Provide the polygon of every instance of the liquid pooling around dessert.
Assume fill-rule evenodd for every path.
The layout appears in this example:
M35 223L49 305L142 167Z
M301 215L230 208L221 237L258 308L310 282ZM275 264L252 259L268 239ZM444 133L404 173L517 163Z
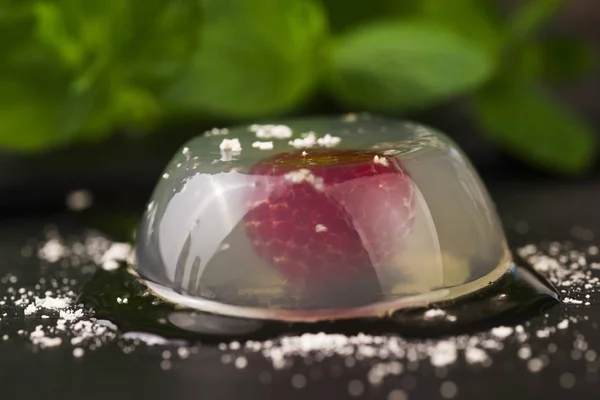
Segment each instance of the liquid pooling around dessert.
M426 127L407 122L368 117L313 118L211 131L187 143L169 163L152 196L136 236L136 271L153 293L171 302L206 312L249 318L306 321L372 316L454 299L479 291L511 271L513 265L496 211L480 179L460 149L443 134Z

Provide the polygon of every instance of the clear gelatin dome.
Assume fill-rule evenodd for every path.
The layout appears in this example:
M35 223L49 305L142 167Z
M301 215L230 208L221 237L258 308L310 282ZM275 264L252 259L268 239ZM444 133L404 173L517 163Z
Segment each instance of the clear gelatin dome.
M254 125L211 131L188 142L170 162L156 188L137 233L135 270L157 296L187 307L230 316L301 321L371 316L456 298L480 290L509 271L512 263L500 222L486 190L465 155L445 136L427 127L408 122L350 115L338 118L299 119L271 125Z

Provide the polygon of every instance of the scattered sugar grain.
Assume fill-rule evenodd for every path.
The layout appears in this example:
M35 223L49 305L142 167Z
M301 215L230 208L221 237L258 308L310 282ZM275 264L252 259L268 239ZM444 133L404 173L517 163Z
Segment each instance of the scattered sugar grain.
M513 329L511 327L501 326L502 327L497 327L492 329L491 332L492 335L500 339L504 339L511 335L513 333Z
M220 145L219 146L220 150L225 151L229 151L233 153L238 153L242 151L242 147L240 142L238 138L234 138L232 139L223 139Z
M522 346L524 347L520 347L517 353L518 357L521 359L525 360L530 358L532 354L531 349L531 348L527 346Z
M367 375L367 378L371 385L376 386L381 385L385 378L392 375L395 376L402 374L403 370L403 366L400 362L394 361L389 362L383 362L377 363L371 367Z
M82 211L90 207L93 203L93 195L87 190L77 190L69 193L66 197L65 201L68 208L73 211Z
M177 353L179 357L179 358L184 359L188 358L190 354L190 350L186 347L180 347L177 349Z
M262 125L254 124L249 127L250 131L255 133L256 137L262 139L268 139L272 138L277 139L286 139L292 137L292 129L285 125Z
M243 369L248 365L248 361L246 357L242 356L240 356L236 358L235 363L235 367L239 369Z
M470 364L484 364L488 362L490 358L487 353L483 350L479 348L475 347L468 347L465 351L465 357L466 361Z
M274 146L272 141L267 141L263 142L259 141L256 141L252 143L252 147L261 150L271 150L275 147Z
M315 132L307 132L309 133L302 134L300 138L294 139L288 142L289 145L297 149L301 149L310 148L314 147L317 143L317 138Z
M457 385L454 382L450 381L446 381L441 384L440 391L441 396L446 399L451 399L455 397L458 391Z
M226 128L222 128L222 129L215 127L208 131L204 132L204 136L208 137L215 136L227 135L229 132L230 131ZM184 148L184 150L186 149L188 148ZM185 151L184 154L186 154Z
M387 400L408 400L408 396L407 394L404 390L400 389L395 389L388 393Z
M142 342L148 346L165 345L169 343L167 339L163 337L158 335L145 332L138 332L133 331L125 333L121 337L122 339Z
M171 361L167 359L163 359L160 364L161 369L163 370L167 370L171 369L172 365L172 363Z
M297 389L301 389L305 387L307 383L307 380L305 376L300 374L295 374L292 378L291 383L293 387Z
M575 385L576 381L575 375L571 373L564 373L559 377L559 382L560 386L566 389L570 389L571 388Z
M73 350L73 356L77 358L78 358L82 357L85 353L84 349L80 348L76 348L74 349Z
M348 385L348 391L351 396L356 397L360 396L364 391L365 387L363 383L359 380L351 380Z
M583 302L582 300L572 299L574 298L565 297L562 301L563 303L568 304L583 304Z
M528 368L530 372L535 373L540 372L544 365L542 361L538 358L531 358L527 363L527 368Z
M564 319L564 320L557 324L557 328L561 330L568 328L569 324L569 320L568 319Z
M341 138L339 137L333 136L328 133L323 137L317 139L317 144L320 146L327 148L331 148L337 146L341 142ZM384 160L387 162L386 158Z

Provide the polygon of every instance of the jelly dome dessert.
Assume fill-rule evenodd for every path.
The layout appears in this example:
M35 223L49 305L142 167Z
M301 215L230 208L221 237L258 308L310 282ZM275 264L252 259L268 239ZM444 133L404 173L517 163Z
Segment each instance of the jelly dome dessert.
M311 118L222 129L214 129L186 143L170 161L156 187L137 232L135 271L154 294L172 303L216 314L250 318L303 321L379 316L398 310L458 299L483 289L510 271L513 265L496 211L479 177L461 150L442 133L414 123L353 114L337 118Z

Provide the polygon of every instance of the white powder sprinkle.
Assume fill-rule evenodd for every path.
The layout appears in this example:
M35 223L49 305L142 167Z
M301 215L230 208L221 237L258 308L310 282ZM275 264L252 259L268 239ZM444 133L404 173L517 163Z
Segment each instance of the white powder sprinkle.
M112 271L118 269L119 265L119 263L115 260L108 260L104 262L103 261L102 268L107 271Z
M64 245L60 239L54 238L49 240L39 249L38 253L38 257L51 263L56 262L65 256L68 252L67 248Z
M249 127L250 131L255 133L256 137L262 139L268 139L272 138L279 139L286 139L292 137L292 132L291 128L285 125L262 125L254 124Z
M552 330L548 328L546 328L544 329L539 330L536 332L536 336L539 338L545 338L549 337Z
M307 383L307 380L305 376L300 374L295 374L292 378L291 383L294 388L300 389L305 387Z
M540 372L544 365L542 361L538 358L533 358L528 361L527 366L530 372L535 373Z
M289 172L284 175L284 179L294 184L300 184L305 182L310 184L318 191L324 191L324 182L323 178L313 175L311 171L307 169L300 169L293 171Z
M448 321L452 322L456 321L456 316L448 314L447 312L441 309L428 309L424 314L424 318L427 319L444 319Z
M78 358L82 357L85 353L85 351L81 348L74 348L73 351L73 356L77 358Z
M317 143L317 138L315 132L307 132L309 133L301 134L301 138L297 138L288 142L289 145L297 149L310 148L314 147Z
M184 347L179 347L177 350L177 352L178 356L182 359L188 358L190 354L190 350L188 348Z
M557 324L557 328L563 330L561 329L566 329L569 325L569 321L568 319L564 319L564 320Z
M440 393L442 397L446 399L450 399L455 397L458 391L458 389L455 383L451 381L447 381L443 382L440 388Z
M388 400L408 400L408 396L406 392L400 389L394 389L388 394L387 399Z
M520 348L519 349L517 353L517 354L519 358L525 360L530 358L532 354L531 349L530 347L524 346Z
M513 329L510 327L501 326L503 327L497 327L492 329L491 332L492 335L500 339L504 339L511 335L513 333Z
M204 135L206 137L218 136L227 135L229 132L230 131L226 128L222 128L222 129L215 127L206 132L205 130Z
M35 304L29 304L24 310L24 314L27 316L35 314L38 310L38 309Z
M483 350L479 348L475 347L468 347L465 351L465 360L470 364L481 364L489 362L489 357L487 353Z
M424 317L427 319L431 319L439 317L444 317L446 316L446 312L444 310L438 309L429 309L424 313Z
M118 261L126 261L130 256L132 252L132 246L128 243L112 243L108 249L103 255L101 260L102 264L102 268L106 270L113 270L117 269L119 265Z
M55 337L47 336L42 327L44 326L38 325L33 332L30 333L29 337L32 343L33 344L38 346L41 348L50 348L60 346L62 343L62 339L59 337Z
M451 364L455 362L457 358L457 349L456 344L450 341L442 341L433 346L429 350L430 360L432 365L438 367L442 367Z
M162 370L167 370L171 369L172 365L172 362L169 360L165 359L160 362L160 366Z
M242 151L241 143L240 143L239 139L235 138L231 139L223 139L223 140L219 146L220 150L225 151L229 151L233 153L238 153Z
M380 157L377 155L375 155L373 161L376 165L377 164L387 167L389 166L389 161L384 157Z
M390 362L384 362L378 363L372 366L368 373L367 378L371 385L376 386L381 385L383 381L386 377L391 375L394 376L400 375L404 369L402 363L395 361Z
M68 208L73 211L82 211L88 208L92 205L93 201L93 195L89 191L85 190L75 190L77 191L70 192L67 196L65 201Z
M317 145L321 147L330 148L338 146L341 142L341 138L332 135L328 133L319 139L314 132L302 133L300 138L296 138L288 142L289 145L297 149L311 148Z
M571 373L564 373L559 377L559 382L560 386L566 389L570 389L571 388L575 385L576 381L576 376Z
M167 339L163 337L158 335L145 332L128 332L123 334L121 338L125 340L129 340L142 342L149 346L161 345L165 345L169 343Z
M327 227L326 226L321 224L317 224L315 227L315 232L319 233L321 232L325 232L327 231Z
M357 380L351 380L349 383L348 387L348 391L351 396L357 397L361 395L364 391L364 385L361 381Z
M317 144L322 147L329 148L335 147L340 144L341 140L341 138L339 137L333 136L328 133L323 137L317 139Z
M236 368L240 369L244 369L248 364L248 363L247 359L243 356L240 356L236 358L235 363Z
M272 150L274 147L273 142L271 141L262 142L260 141L256 141L252 143L252 147L261 150Z

